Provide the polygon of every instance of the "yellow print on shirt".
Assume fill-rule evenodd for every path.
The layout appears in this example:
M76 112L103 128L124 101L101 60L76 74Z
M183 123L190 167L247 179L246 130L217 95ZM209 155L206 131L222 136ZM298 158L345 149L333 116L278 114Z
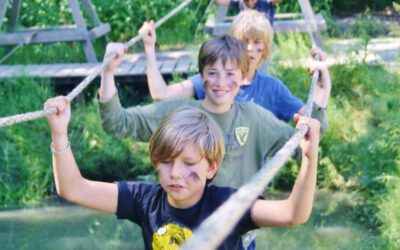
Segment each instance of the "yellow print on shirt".
M235 136L240 146L242 146L246 143L249 133L249 127L246 127L242 126L240 127L236 127L235 130Z
M184 226L171 223L161 227L155 232L153 234L153 239L152 246L153 250L175 250L179 249L182 244L192 235L192 231Z

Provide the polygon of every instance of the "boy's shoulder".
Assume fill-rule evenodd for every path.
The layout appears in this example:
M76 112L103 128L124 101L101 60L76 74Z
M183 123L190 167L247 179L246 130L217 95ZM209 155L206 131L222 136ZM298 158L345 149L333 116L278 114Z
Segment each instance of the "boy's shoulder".
M255 76L256 82L258 82L264 84L266 83L271 84L281 85L280 84L284 85L282 81L279 79L275 77L267 75L258 71L257 70Z
M275 117L271 112L258 104L248 101L235 101L234 103L234 107L237 108L240 115L248 116L249 117L254 116L259 117L264 115L268 116L272 116Z

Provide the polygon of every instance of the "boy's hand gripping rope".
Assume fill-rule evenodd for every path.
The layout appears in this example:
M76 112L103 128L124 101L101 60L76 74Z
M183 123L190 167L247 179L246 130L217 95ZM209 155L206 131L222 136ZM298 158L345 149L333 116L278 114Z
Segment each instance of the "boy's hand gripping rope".
M288 159L294 152L301 140L305 135L308 129L307 125L302 125L277 153L260 170L248 183L244 185L211 215L194 231L193 236L180 248L183 250L201 249L206 250L216 249L230 233L232 229L251 205L259 196L274 177L284 165ZM304 115L311 118L315 88L319 77L319 71L315 70L312 75L312 79ZM314 58L319 61L319 55Z
M23 122L45 117L52 114L56 113L56 108L50 106L50 108L43 110L22 114L1 118L0 119L0 128ZM106 56L103 61L101 65L97 67L93 73L89 75L75 88L67 95L68 100L71 101L85 89L93 80L97 75L101 73L103 69L107 67L111 61L118 55L114 52ZM189 4L193 0L186 0L155 23L155 28L157 28L178 12ZM141 34L140 33L124 44L127 48L138 42L141 38Z

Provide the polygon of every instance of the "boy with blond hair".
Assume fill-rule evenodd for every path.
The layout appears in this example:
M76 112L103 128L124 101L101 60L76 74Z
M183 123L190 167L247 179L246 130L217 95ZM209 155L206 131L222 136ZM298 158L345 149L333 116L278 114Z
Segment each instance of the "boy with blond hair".
M55 106L57 113L47 117L52 136L51 150L53 154L53 169L57 192L62 197L76 204L107 213L115 213L119 219L127 219L141 226L145 249L177 249L192 235L192 231L236 191L232 188L206 185L217 173L224 154L223 134L213 119L203 111L190 107L183 107L170 114L155 131L150 140L149 148L151 161L158 172L160 183L122 182L110 183L88 180L82 176L74 158L68 138L68 124L71 116L70 103L66 97L57 97L48 100L44 105L45 109ZM295 117L298 126L305 124L310 128L302 144L302 162L300 171L290 195L286 200L256 200L218 249L243 249L241 236L248 231L260 227L299 225L306 222L311 214L316 182L319 134L319 121L303 117Z
M267 19L260 12L253 10L247 10L241 12L233 21L230 33L233 37L245 41L249 58L248 69L239 82L240 86L239 92L235 98L236 101L248 101L253 102L272 112L275 116L282 120L287 122L293 119L295 113L304 114L304 103L299 98L295 97L285 85L278 79L261 73L258 69L270 55L272 48L272 43L273 31ZM151 96L155 100L167 100L185 98L194 98L200 100L205 99L205 89L204 82L201 75L197 74L181 82L175 84L167 85L162 76L158 68L156 59L155 48L156 35L153 21L144 23L140 31L142 35L145 47L147 74L148 83ZM313 98L314 102L313 118L318 116L314 113L326 110L331 89L331 83L329 73L325 62L313 62L310 69L312 70L317 69L324 71L322 75L321 85L316 86L316 90ZM314 48L310 51L313 55L318 54L324 61L327 55L318 48Z

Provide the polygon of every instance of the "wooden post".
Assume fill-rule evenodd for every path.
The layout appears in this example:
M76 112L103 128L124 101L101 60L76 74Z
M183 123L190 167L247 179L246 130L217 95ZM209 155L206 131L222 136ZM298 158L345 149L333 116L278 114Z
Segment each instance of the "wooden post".
M0 3L0 28L2 24L4 19L8 4L8 0L2 0Z
M316 25L316 20L314 14L314 13L309 2L309 0L298 0L304 17L307 21L313 21L311 25L310 30L317 30L314 32L312 32L314 36L317 47L318 45L321 49L323 46L323 41L322 36L317 24Z
M103 24L99 18L94 8L91 0L82 0L83 7L84 7L87 13L91 19L95 22L95 26L99 26L99 25ZM104 37L106 43L110 42L106 34Z
M69 0L69 3L71 10L73 18L78 27L78 29L85 30L83 31L87 32L87 27L79 7L79 3L75 0ZM96 55L92 45L90 37L88 36L86 40L82 42L87 60L92 63L98 62L97 61Z
M19 0L13 0L12 9L12 13L9 24L9 31L14 31L16 27L19 16L20 9L21 5L21 1Z

